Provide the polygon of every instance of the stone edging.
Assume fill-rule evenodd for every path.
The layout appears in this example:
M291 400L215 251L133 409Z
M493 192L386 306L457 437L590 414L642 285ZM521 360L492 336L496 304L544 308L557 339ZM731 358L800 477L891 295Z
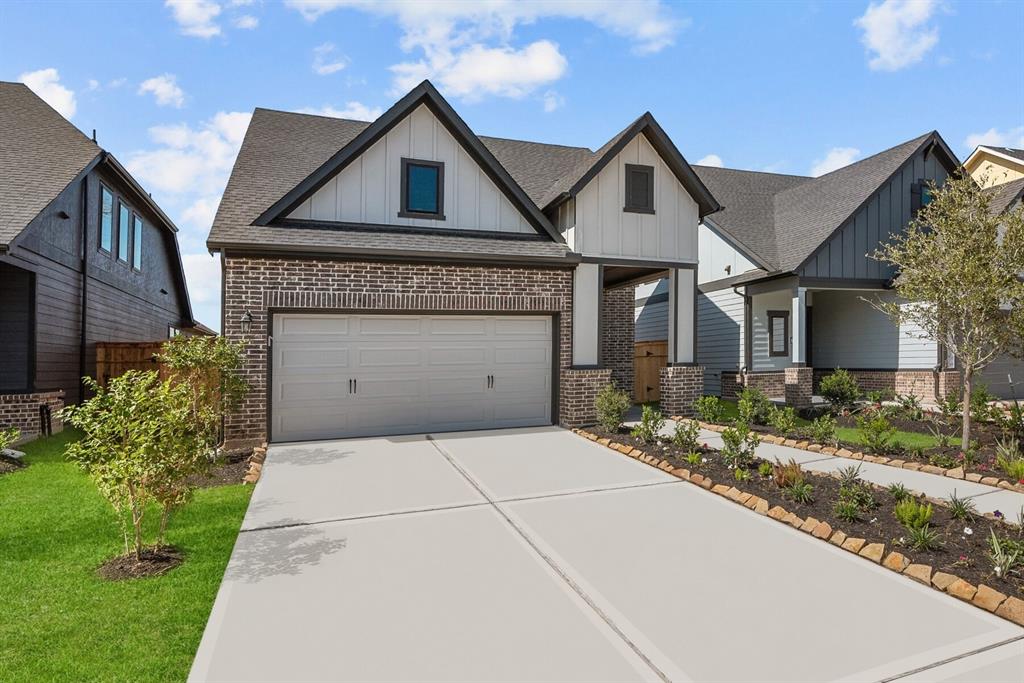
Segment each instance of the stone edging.
M804 440L790 439L772 434L758 433L757 434L762 441L813 452L820 452L828 455L858 460L941 476L978 483L1024 494L1024 484L1015 484L1007 480L992 476L986 477L976 473L966 473L962 467L947 469L936 466L894 458L890 458L851 451L845 448L836 448ZM726 426L696 421L703 429L721 433ZM672 415L671 420L679 421L691 419Z
M780 506L770 507L767 500L726 484L715 484L710 478L683 468L674 468L668 461L646 454L642 450L618 443L581 429L572 429L580 436L664 471L682 480L695 484L771 519L785 523L820 540L825 541L889 569L1024 627L1024 600L1006 595L983 584L976 586L954 575L932 570L931 565L915 564L900 552L892 551L886 554L884 543L867 543L865 538L851 537L823 521L810 517L804 519Z
M255 484L260 480L263 464L265 462L268 445L265 441L261 446L255 447L252 454L249 459L249 467L247 472L243 479L243 483L250 484Z

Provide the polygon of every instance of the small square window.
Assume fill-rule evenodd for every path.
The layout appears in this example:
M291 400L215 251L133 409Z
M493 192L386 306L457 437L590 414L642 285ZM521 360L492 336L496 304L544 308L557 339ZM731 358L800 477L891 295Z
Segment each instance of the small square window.
M769 342L769 355L774 357L789 356L789 311L767 311Z
M624 211L654 214L654 168L650 166L625 164L625 200Z
M444 220L444 164L440 162L401 159L401 202L400 217Z

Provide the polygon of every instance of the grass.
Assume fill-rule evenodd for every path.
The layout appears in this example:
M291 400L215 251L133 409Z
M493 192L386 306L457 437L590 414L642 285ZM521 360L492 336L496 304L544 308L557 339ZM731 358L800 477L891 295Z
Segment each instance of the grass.
M89 479L75 466L62 459L63 447L79 435L69 431L24 445L29 468L0 477L0 638L0 681L181 681L186 678L247 506L251 488L236 484L197 491L195 499L172 518L167 539L186 553L184 564L159 577L110 583L95 576L95 569L105 560L123 552L122 534L112 509Z
M893 443L898 443L909 450L917 448L928 449L939 445L938 439L930 434L904 431L897 431L893 438ZM840 441L863 446L865 442L857 428L853 427L837 427L836 432L837 437ZM722 400L722 405L726 414L725 421L730 422L738 418L738 409L736 401L728 400ZM796 423L798 427L803 427L811 423L806 419L797 417Z

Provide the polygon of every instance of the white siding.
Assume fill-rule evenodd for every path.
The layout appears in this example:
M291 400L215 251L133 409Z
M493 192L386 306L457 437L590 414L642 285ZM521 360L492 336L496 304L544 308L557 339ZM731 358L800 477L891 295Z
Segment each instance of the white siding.
M713 229L705 223L701 223L699 227L699 257L698 280L700 284L738 275L749 270L756 268L754 264L734 248ZM730 271L725 271L728 266Z
M791 364L792 348L792 320L790 320L790 337L788 347L790 353L786 356L769 356L768 320L767 315L768 310L792 311L792 291L787 288L782 290L763 293L754 295L752 299L752 314L753 318L752 335L752 371L772 371L783 370ZM813 360L817 363L817 356Z
M698 255L697 243L698 205L678 180L644 136L640 133L577 195L574 243L574 250L587 255L690 262L696 262ZM625 164L644 164L655 168L654 198L655 214L624 212L625 198Z
M721 373L729 371L735 371L742 367L744 355L744 343L743 326L744 306L743 297L737 294L731 289L725 289L698 295L698 325L697 363L704 367L704 394L721 395Z
M421 105L290 214L289 218L424 227L531 233L536 231L425 105ZM401 204L401 158L444 162L444 220L398 218Z
M636 287L635 294L638 304L635 309L635 341L659 341L668 339L668 279L664 278L655 282L641 284ZM643 303L638 302L642 299L648 299Z
M935 341L919 338L919 328L906 326L901 329L887 316L860 298L894 300L896 295L890 292L814 291L813 298L812 362L814 366L824 368L839 367L865 369L932 369L938 363L938 349Z

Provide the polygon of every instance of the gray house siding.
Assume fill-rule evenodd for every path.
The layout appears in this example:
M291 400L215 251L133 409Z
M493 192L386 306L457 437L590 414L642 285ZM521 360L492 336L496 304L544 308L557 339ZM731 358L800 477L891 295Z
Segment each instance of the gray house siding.
M656 341L667 340L668 330L668 302L669 292L667 279L663 279L656 282L639 285L636 289L635 330L635 341Z
M737 294L730 288L706 293L698 293L697 325L699 334L697 353L697 363L705 368L704 375L704 394L721 395L721 376L723 372L739 370L744 354L743 326L744 306L743 297Z
M941 184L949 174L933 154L925 154L923 150L909 162L862 207L839 228L805 263L797 273L802 277L817 278L878 280L891 278L894 274L891 268L868 256L881 244L888 241L889 235L902 231L911 218L911 190L913 183L922 180L933 180Z

